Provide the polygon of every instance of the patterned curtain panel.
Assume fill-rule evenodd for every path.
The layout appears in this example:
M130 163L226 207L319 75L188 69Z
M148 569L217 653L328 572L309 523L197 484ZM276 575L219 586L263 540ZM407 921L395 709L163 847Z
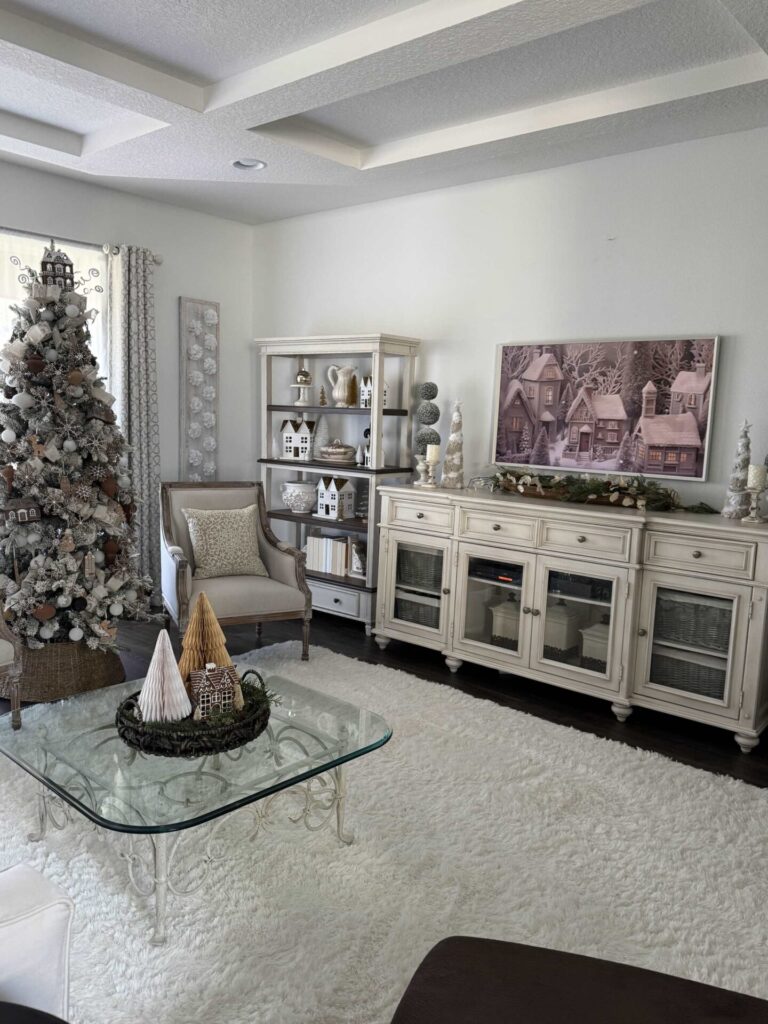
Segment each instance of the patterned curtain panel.
M139 507L137 511L137 542L141 571L151 576L155 585L155 594L159 593L160 571L160 554L159 477L160 459L153 276L155 263L154 256L149 250L121 244L111 255L109 269L111 326L109 350L109 378L111 391L116 395L115 413L131 447L130 471Z

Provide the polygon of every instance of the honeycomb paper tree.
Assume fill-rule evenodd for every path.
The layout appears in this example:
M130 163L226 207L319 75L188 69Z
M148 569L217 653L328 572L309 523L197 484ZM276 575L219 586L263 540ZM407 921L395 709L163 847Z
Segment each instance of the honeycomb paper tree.
M178 666L183 682L187 683L191 672L204 669L207 664L212 663L220 667L232 664L226 645L226 640L207 595L201 591L194 606L182 643L182 655Z
M144 722L170 722L179 721L189 716L192 712L192 707L173 652L168 632L161 630L138 700Z

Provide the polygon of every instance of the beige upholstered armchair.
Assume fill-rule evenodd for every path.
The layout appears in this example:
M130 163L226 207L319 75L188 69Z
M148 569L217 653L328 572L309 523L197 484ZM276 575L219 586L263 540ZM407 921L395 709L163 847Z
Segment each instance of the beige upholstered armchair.
M305 554L277 539L268 523L262 485L254 482L210 483L161 483L162 548L161 553L161 577L164 608L182 633L186 630L191 609L199 593L205 591L222 625L253 623L257 625L257 637L261 637L261 624L268 620L301 619L303 623L303 660L307 660L312 597L305 578ZM194 574L194 556L186 519L181 509L190 508L217 510L244 508L254 504L258 507L258 548L269 577L249 575L225 576L196 580Z

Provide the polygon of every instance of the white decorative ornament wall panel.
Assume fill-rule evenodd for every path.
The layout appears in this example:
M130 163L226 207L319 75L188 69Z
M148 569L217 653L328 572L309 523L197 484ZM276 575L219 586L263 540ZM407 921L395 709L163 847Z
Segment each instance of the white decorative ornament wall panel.
M216 479L218 470L219 372L220 308L217 302L180 297L180 452L179 479L197 482Z

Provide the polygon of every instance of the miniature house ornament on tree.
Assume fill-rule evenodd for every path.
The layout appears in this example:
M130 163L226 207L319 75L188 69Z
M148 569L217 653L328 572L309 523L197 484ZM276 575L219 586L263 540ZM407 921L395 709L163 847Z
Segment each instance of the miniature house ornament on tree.
M463 425L461 409L461 403L457 400L453 406L449 437L447 442L442 475L441 486L445 488L460 489L464 487L463 458Z
M745 420L741 428L735 456L729 479L729 485L726 497L726 502L721 513L723 517L733 519L742 519L749 513L749 495L747 491L748 468L751 460L750 424Z
M52 244L46 249L40 273L27 267L20 276L28 297L12 308L15 318L11 340L0 349L0 493L5 492L0 511L0 594L10 626L28 648L41 649L50 642L68 640L106 651L115 647L116 618L146 618L150 581L136 573L137 552L133 514L135 507L128 466L128 447L110 406L115 400L104 388L96 361L89 348L87 296L74 290L76 281L69 259Z

